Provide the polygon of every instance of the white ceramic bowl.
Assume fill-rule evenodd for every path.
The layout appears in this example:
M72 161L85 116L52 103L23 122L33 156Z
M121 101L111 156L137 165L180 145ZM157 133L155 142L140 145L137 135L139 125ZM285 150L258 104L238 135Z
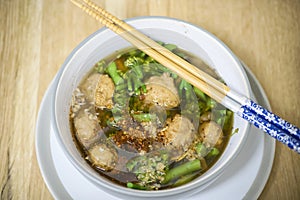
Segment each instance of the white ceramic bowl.
M225 151L215 165L202 175L193 181L182 186L171 189L156 191L142 191L129 189L115 184L102 177L89 166L77 150L72 138L69 125L69 112L72 92L82 78L93 66L96 62L120 49L131 46L130 44L106 28L102 28L90 36L79 45L74 50L66 60L58 74L59 81L56 87L55 98L53 108L54 126L57 138L67 157L78 171L91 182L106 191L121 198L136 199L151 198L182 197L190 195L203 189L214 181L222 172L226 167L230 167L230 164L239 152L245 141L249 127L248 123L238 117L234 116L234 128L239 128L239 133L232 136ZM203 60L218 72L228 85L236 91L249 97L250 95L250 87L246 76L243 70L240 62L228 48L219 40L207 31L186 22L174 19L162 17L141 17L127 20L130 24L152 38L159 41L175 44L182 49L192 53Z

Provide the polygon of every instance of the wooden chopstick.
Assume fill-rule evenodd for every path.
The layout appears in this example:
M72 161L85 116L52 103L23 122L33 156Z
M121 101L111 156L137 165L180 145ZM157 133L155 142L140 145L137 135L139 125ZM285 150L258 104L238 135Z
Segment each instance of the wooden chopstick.
M97 11L103 16L107 18L132 35L142 41L150 47L157 51L161 52L162 53L164 57L166 57L171 60L182 68L183 68L193 74L194 74L205 82L211 86L215 88L225 95L227 94L227 92L231 89L225 85L211 76L201 70L180 57L160 45L156 42L140 32L138 30L121 20L109 13L105 10L89 0L83 0L86 4L93 8Z
M73 3L93 17L101 23L128 41L163 65L176 73L182 78L201 90L209 96L233 111L243 118L279 141L283 143L300 154L300 130L295 126L285 121L264 108L261 107L251 100L230 89L225 85L181 58L138 31L134 28L122 21L112 15L89 0L83 0L83 3L78 0L69 0Z
M163 65L176 73L182 78L186 80L196 87L201 90L209 96L219 102L223 100L229 90L229 88L208 75L197 68L176 55L171 52L143 34L139 32L135 29L129 25L113 16L103 9L88 0L84 0L87 4L83 4L76 0L70 0L72 2L90 15L110 29L128 41L133 44L139 49L143 51L147 54L152 57ZM210 82L219 83L211 85ZM189 68L195 71L188 71ZM126 30L122 28L125 26ZM110 16L107 19L106 16ZM219 91L215 88L219 88ZM202 76L198 74L202 74L203 78ZM122 27L119 25L122 24ZM147 45L149 44L154 46ZM182 65L176 64L178 63ZM214 85L217 87L212 86Z

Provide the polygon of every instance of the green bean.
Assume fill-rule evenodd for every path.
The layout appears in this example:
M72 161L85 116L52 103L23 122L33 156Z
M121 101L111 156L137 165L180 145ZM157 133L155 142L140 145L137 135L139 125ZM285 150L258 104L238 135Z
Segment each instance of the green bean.
M131 78L128 78L127 81L127 87L129 92L132 92L133 91L132 82Z
M156 41L158 44L163 45L165 44L161 41Z
M128 98L127 94L125 93L127 92L121 91L117 91L119 92L115 92L113 98L115 104L119 104L122 108L123 107L127 105L127 101L126 101Z
M140 88L145 85L140 79L136 78L132 80L133 82L134 89L133 89L136 95L139 95L140 93Z
M182 97L184 93L185 84L186 86L187 82L184 80L181 80L181 81L178 88L179 90L179 95Z
M139 50L133 50L127 53L129 56L145 57L147 55L145 53Z
M170 72L170 70L161 64L159 63L154 63L154 65L153 65L155 70L158 70L164 72Z
M192 92L193 89L191 88L193 88L191 84L184 80L181 80L179 87L179 92L182 97L184 93L185 95L185 100L196 100L192 98L194 97L192 96L194 96Z
M129 182L127 184L128 189L129 188L142 190L146 190L148 188L146 187L135 183Z
M133 68L132 68L135 73L137 78L142 79L143 77L143 75L142 70L140 65L136 65L138 66L133 66Z
M206 155L210 157L212 156L216 156L220 153L218 149L214 147L215 148L210 149L212 150Z
M201 113L205 111L206 109L206 104L204 102L200 101L199 100L198 105L199 109Z
M155 62L155 60L151 57L150 56L146 57L145 62L144 63L146 66L149 66L149 64ZM147 70L144 69L144 71L147 71ZM149 71L149 70L148 71Z
M207 153L207 149L202 143L198 143L195 147L196 152L199 156L204 157Z
M186 100L192 103L195 103L197 99L195 99L195 95L193 93L192 85L188 83L187 87L186 88Z
M205 102L207 101L207 98L205 94L199 89L195 87L194 88L195 93L199 98L199 99Z
M133 117L136 121L141 122L148 122L155 118L156 116L154 114L146 113L143 113L139 114L134 114Z
M187 89L188 85L187 87L188 83L187 81L186 83L186 81L182 79L179 86L179 90L187 90Z
M217 104L218 103L214 100L210 98L208 98L208 100L206 102L206 107L205 111L208 111L214 108Z
M194 178L198 176L198 173L193 173L183 176L177 180L176 181L173 185L173 186L177 186L176 187L184 184L189 182L194 179Z
M113 80L115 84L116 85L117 85L123 82L123 80L120 75L119 75L117 71L117 67L115 62L111 62L108 66L106 70L107 72Z
M141 86L141 91L144 93L148 92L147 91L146 85L145 84Z
M175 52L176 55L184 59L188 58L187 57L187 55L181 52Z
M172 51L176 49L178 47L176 45L172 44L163 44L165 45L162 45L170 51Z
M130 51L127 53L129 56L134 56L140 53L140 50L136 50L138 49Z
M115 86L115 90L118 91L124 91L126 89L127 85L126 84L122 82L122 83L119 84Z
M223 131L224 129L226 133L231 127L232 125L232 119L231 121L233 114L233 112L229 110L226 110L226 115L224 116L224 120Z
M164 179L162 183L165 184L171 181L172 180L199 170L201 169L201 163L199 159L194 159L196 160L189 161L183 164L171 169L168 171L167 171Z

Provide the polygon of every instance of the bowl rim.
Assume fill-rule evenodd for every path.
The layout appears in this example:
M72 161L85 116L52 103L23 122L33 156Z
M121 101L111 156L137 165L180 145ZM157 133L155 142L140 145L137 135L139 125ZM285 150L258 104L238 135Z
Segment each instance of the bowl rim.
M57 80L58 80L55 84L55 93L53 97L54 106L52 106L52 114L55 120L51 120L53 124L55 135L59 144L62 148L66 156L72 164L79 172L85 176L96 185L100 185L105 188L111 191L124 194L131 195L133 194L132 189L112 183L110 184L105 184L110 181L103 181L97 178L90 174L78 165L78 161L74 158L65 146L57 125L56 100L58 93L58 87L61 81L61 78L68 65L76 55L85 45L87 43L99 34L102 34L106 31L110 31L107 27L102 27L87 37L73 49L73 50L67 57L59 70L57 74ZM249 81L244 70L240 61L230 49L221 40L211 33L203 28L191 23L178 19L169 17L161 16L141 16L123 20L130 24L142 20L160 20L176 22L180 22L189 26L197 29L203 32L213 40L215 40L231 57L239 66L240 73L242 74L247 88L246 95L251 96L251 89ZM169 189L153 191L134 190L134 196L139 197L145 197L150 194L153 197L160 197L167 196L171 193L173 195L184 192L194 189L200 185L195 184L191 187L190 182L181 186ZM215 178L217 178L239 153L241 151L242 147L246 140L249 130L250 125L248 123L245 128L245 134L240 143L234 154L230 157L215 171L219 172ZM202 185L207 183L210 179L206 179L200 184ZM148 27L151 28L156 28L154 27ZM110 187L112 185L115 187Z

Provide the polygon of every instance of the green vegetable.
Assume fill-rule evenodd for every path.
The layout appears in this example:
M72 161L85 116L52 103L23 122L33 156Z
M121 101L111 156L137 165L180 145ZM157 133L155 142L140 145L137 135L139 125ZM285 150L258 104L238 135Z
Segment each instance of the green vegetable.
M105 60L102 60L98 62L95 66L95 70L99 73L104 73L106 67L106 63Z
M126 105L122 103L122 104L115 103L114 106L111 111L112 111L113 117L114 117L114 121L117 122L123 118L124 118L124 116L129 109L125 107L127 106ZM121 100L119 101L122 101L122 98L120 98Z
M177 49L177 46L173 44L164 44L162 45L170 51L174 51L173 50Z
M162 182L165 176L165 172L168 167L169 157L168 153L165 151L159 151L155 152L151 152L150 154L139 156L133 158L126 163L126 168L127 168L129 172L131 172L135 174L137 179L140 181L139 184L146 187L150 188L154 188L158 187L157 184L158 183Z
M167 73L171 73L171 71L167 68L161 64L160 63L154 62L155 63L151 63L151 64L150 68L151 66L151 71L162 73L167 72Z
M140 65L136 65L138 66L133 66L132 69L137 77L137 78L142 79L143 77L143 73Z
M199 89L194 87L195 94L196 94L198 98L199 96L199 99L205 102L207 101L207 96Z
M123 82L123 81L122 77L118 74L117 69L116 63L115 62L111 62L106 69L106 71L110 76L113 80L113 81L115 84L116 85L117 85Z
M126 116L129 116L129 106L128 108L129 100L129 96L127 92L127 83L121 77L122 81L119 81L118 85L115 85L115 90L113 98L114 104L114 106L111 111L114 117L114 123L119 123L117 122Z
M163 184L169 183L172 180L176 179L180 177L191 173L197 171L201 169L201 163L199 159L194 159L196 160L189 161L183 164L171 169L167 172L163 182Z
M233 112L229 110L222 106L216 106L212 111L212 119L218 124L222 127L224 133L225 132L230 132L230 130L232 127L232 122Z
M124 84L123 80L121 83L115 86L115 90L118 91L125 90L127 88L126 84Z
M217 104L218 103L214 100L210 98L206 101L206 111L213 109Z
M198 105L200 112L201 113L205 112L207 110L206 107L206 103L201 101L200 102L199 100Z
M115 129L120 130L121 128L117 125L115 121L118 121L118 119L114 119L116 120L114 121L107 120L106 122L107 126L108 126Z
M177 180L176 181L176 182L172 185L176 187L184 184L189 182L194 179L194 178L198 176L198 173L193 173L183 176Z
M136 66L140 66L144 64L144 59L140 57L133 55L135 56L130 56L124 61L124 65L129 68L131 69L135 67Z
M136 95L139 95L141 91L140 89L142 89L142 87L147 88L143 86L145 86L145 85L141 80L137 78L134 78L132 79L133 83L133 89Z
M200 111L198 104L198 100L196 96L192 85L186 81L185 80L181 80L181 81L178 88L179 89L179 93L181 100L181 114L185 116L194 121L198 121L200 114L201 109Z
M198 156L203 157L205 157L207 154L207 149L203 143L198 143L197 145L196 143L195 150Z
M141 190L145 190L148 188L144 186L142 186L142 185L130 182L128 182L127 185L128 188L137 189Z
M129 78L127 81L129 89L128 87L128 89L129 95L132 96L133 94L137 96L143 94L147 92L147 90L146 86L143 82L138 79L133 78Z
M162 45L165 44L161 41L155 41L159 44Z
M155 114L145 113L141 113L139 114L134 114L133 117L136 121L143 122L147 122L151 121L156 118L156 115Z
M226 116L225 114L224 119L223 130L226 132L230 130L228 129L230 129L232 125L232 121L233 113L232 111L227 109L226 112Z
M133 84L131 79L129 77L127 80L127 88L129 92L132 92L133 90Z
M142 58L148 57L144 52L138 49L134 49L136 50L133 50L127 53L129 55L124 54L127 56L132 57L134 56Z
M130 71L127 72L125 76L126 81L127 79L128 90L129 92L133 92L137 95L139 95L141 92L141 88L144 93L145 91L145 89L143 81L144 75L143 70L142 68L145 61L143 58L139 57L138 58L135 52L135 54L128 57L126 59L124 62L125 66L129 68Z
M146 85L145 84L141 86L140 90L144 93L148 92L147 91Z
M237 133L238 133L239 129L240 128L237 128L233 130L231 134L231 136Z
M213 120L218 124L221 126L223 126L226 114L226 109L216 110L216 108L213 112Z
M176 55L184 59L187 59L187 55L181 52L174 52Z
M181 80L181 81L179 85L179 89L178 87L179 91L179 93L182 97L183 94L183 91L186 87L187 82L185 80Z
M218 149L214 147L215 148L210 149L212 150L207 154L208 157L215 156L216 156L220 153Z
M157 62L151 57L149 56L148 55L144 61L145 66L149 65L151 63ZM148 69L148 71L149 71L149 70Z

